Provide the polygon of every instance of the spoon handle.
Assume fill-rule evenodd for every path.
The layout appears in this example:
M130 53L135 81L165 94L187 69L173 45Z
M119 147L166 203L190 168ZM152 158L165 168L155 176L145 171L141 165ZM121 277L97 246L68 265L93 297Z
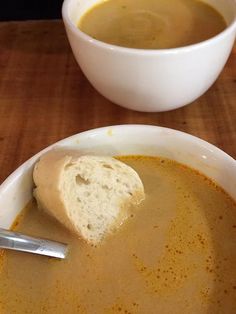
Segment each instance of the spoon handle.
M64 259L66 256L68 248L68 245L63 243L53 241L45 239L31 237L17 232L15 232L0 228L0 248L8 249L42 255Z

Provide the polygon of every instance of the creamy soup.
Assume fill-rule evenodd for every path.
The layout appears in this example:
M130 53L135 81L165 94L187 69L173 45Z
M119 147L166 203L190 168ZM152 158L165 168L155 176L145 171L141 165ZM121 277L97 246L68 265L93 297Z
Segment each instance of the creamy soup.
M179 47L197 43L210 38L218 34L226 28L226 23L223 17L214 8L203 2L194 0L110 0L103 1L94 6L83 15L79 21L78 27L85 33L96 39L107 43L125 47L149 49L158 49Z
M70 247L69 255L65 260L61 260L11 251L5 251L1 258L0 279L0 305L2 314L23 313L85 313L89 314L128 313L152 314L197 313L236 313L236 204L224 191L203 175L185 166L169 160L152 157L127 156L119 159L133 167L139 174L144 184L147 199L137 208L133 209L133 213L117 232L110 235L97 247L89 246L68 231L53 219L38 210L34 201L29 204L13 228L31 235L49 238L69 243Z

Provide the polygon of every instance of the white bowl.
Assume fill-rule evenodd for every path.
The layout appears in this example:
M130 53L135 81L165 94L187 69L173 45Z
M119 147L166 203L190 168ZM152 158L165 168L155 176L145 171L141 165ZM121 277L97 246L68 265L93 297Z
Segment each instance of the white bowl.
M225 30L218 35L210 39L200 43L180 48L158 50L136 49L126 48L108 44L98 41L87 35L78 29L77 25L80 18L88 9L101 0L65 0L62 9L62 14L66 30L71 47L75 57L82 70L92 85L104 96L113 102L124 107L135 110L149 112L167 111L181 107L193 101L203 94L216 80L223 68L229 56L235 39L236 29L236 1L232 0L205 0L205 2L210 4L216 8L224 17L227 22L228 26Z
M233 158L214 146L200 139L179 131L155 126L139 125L122 125L96 129L78 134L63 140L45 149L27 161L7 178L0 187L0 227L9 228L12 224L19 213L29 201L32 197L32 190L33 186L32 177L32 172L33 166L40 156L49 150L59 147L63 147L71 149L77 148L83 154L123 155L132 154L161 156L169 158L185 164L200 171L217 182L236 200L236 162Z

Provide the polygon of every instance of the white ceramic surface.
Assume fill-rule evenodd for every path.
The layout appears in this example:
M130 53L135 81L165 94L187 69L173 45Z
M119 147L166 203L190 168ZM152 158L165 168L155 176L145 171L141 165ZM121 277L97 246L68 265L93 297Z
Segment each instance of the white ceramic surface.
M96 40L85 34L76 27L81 16L89 7L102 0L65 0L63 5L62 12L64 22L69 41L75 57L83 72L94 87L104 96L113 102L127 108L140 111L153 112L172 110L190 103L199 97L212 85L219 75L223 68L229 56L235 39L236 29L236 1L232 0L204 0L221 12L227 22L228 26L226 30L214 37L201 43L181 48L160 50L150 50L125 48L107 44Z
M48 150L64 147L70 149L79 149L82 154L121 155L129 154L156 155L170 158L190 166L204 173L217 182L236 200L236 161L225 153L214 146L200 139L184 133L174 130L155 126L135 125L122 125L120 126L114 126L97 129L78 134L63 140L47 148L36 155L26 162L7 178L0 187L0 227L10 227L17 215L32 197L32 190L33 186L32 177L32 170L33 166L40 156Z

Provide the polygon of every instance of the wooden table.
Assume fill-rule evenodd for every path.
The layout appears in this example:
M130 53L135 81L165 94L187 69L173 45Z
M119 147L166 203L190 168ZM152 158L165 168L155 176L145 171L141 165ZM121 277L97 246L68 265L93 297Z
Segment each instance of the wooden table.
M61 21L29 21L25 22L0 22L0 146L0 183L24 161L43 148L63 138L82 131L101 126L132 123L150 124L168 127L184 131L200 137L218 146L236 159L236 45L221 76L210 90L199 99L190 105L174 111L162 113L143 113L127 110L111 103L94 90L77 65L70 49L63 26Z

